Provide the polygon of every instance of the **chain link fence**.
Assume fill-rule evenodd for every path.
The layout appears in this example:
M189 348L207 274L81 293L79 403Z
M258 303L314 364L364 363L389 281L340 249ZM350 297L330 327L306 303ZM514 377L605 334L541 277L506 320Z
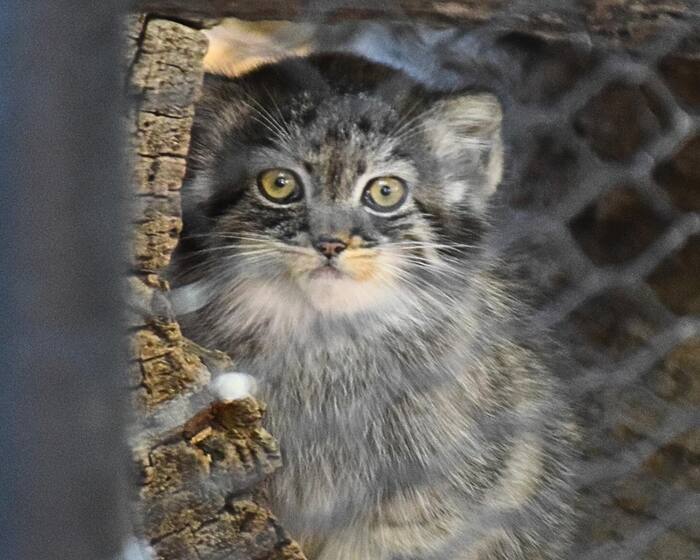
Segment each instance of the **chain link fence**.
M650 10L648 18L660 20L650 34L642 26L606 39L572 30L535 32L518 25L540 9L533 2L518 3L520 21L514 16L493 19L469 30L404 21L400 23L291 24L255 30L265 56L328 50L348 50L401 67L419 78L445 88L457 87L479 56L493 81L504 84L508 175L497 197L496 240L511 274L522 280L523 294L536 309L530 328L555 334L576 365L560 373L585 429L579 479L581 524L572 558L584 560L610 559L689 560L700 557L700 201L700 29L691 9ZM226 48L237 43L253 44L243 35L255 27L227 21L207 33L220 49L207 63L213 70L246 68L246 59L260 57L260 52ZM151 444L188 418L169 409L140 432ZM174 388L169 395L205 385L206 378ZM646 4L631 2L619 10L643 10ZM194 408L206 405L197 394L187 402ZM174 157L157 150L144 158ZM174 240L178 227L164 230Z

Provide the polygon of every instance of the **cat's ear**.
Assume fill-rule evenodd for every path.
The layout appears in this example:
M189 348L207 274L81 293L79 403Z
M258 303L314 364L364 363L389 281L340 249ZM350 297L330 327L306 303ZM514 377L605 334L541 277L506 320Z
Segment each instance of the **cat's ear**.
M477 207L484 207L489 197L494 193L502 178L503 172L503 145L501 136L502 110L499 100L490 93L470 93L456 94L436 100L426 114L424 122L425 130L432 149L441 167L446 191L445 195L448 203L452 204L467 200Z

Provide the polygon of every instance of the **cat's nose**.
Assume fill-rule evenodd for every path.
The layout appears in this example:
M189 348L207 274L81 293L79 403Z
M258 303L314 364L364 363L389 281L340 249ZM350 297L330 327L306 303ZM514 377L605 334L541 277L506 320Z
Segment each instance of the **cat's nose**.
M328 258L331 258L340 254L348 245L340 239L336 238L320 238L315 242L314 246L319 252Z

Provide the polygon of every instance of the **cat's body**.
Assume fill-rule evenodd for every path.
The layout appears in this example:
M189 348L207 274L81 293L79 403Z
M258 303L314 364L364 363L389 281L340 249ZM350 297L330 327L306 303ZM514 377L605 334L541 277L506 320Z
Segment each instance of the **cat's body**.
M183 319L187 333L199 341L232 353L238 369L256 375L269 410L269 424L281 440L285 466L272 483L273 510L314 560L561 559L571 530L571 425L554 380L533 348L517 341L518 314L498 279L494 259L485 248L487 200L501 177L500 109L494 97L481 93L433 95L398 73L356 58L332 56L290 61L264 68L240 80L210 79L196 119L182 243L175 264L176 279L183 284L194 282L205 298L202 308Z

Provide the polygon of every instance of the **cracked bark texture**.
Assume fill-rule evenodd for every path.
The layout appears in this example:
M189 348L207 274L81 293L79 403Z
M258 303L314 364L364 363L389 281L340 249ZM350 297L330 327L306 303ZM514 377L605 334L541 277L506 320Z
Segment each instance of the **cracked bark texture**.
M153 16L133 15L127 21L128 89L132 103L130 116L133 199L132 275L128 280L132 365L129 375L135 413L131 442L140 482L137 510L142 538L149 543L156 558L184 560L246 559L267 560L304 560L303 554L264 506L264 492L255 486L282 465L276 440L260 426L265 406L251 398L225 403L213 402L205 387L214 373L232 368L226 355L200 348L184 338L165 296L169 286L160 273L168 264L182 227L180 208L180 188L184 177L194 106L203 78L202 61L206 48L205 36L193 26Z

